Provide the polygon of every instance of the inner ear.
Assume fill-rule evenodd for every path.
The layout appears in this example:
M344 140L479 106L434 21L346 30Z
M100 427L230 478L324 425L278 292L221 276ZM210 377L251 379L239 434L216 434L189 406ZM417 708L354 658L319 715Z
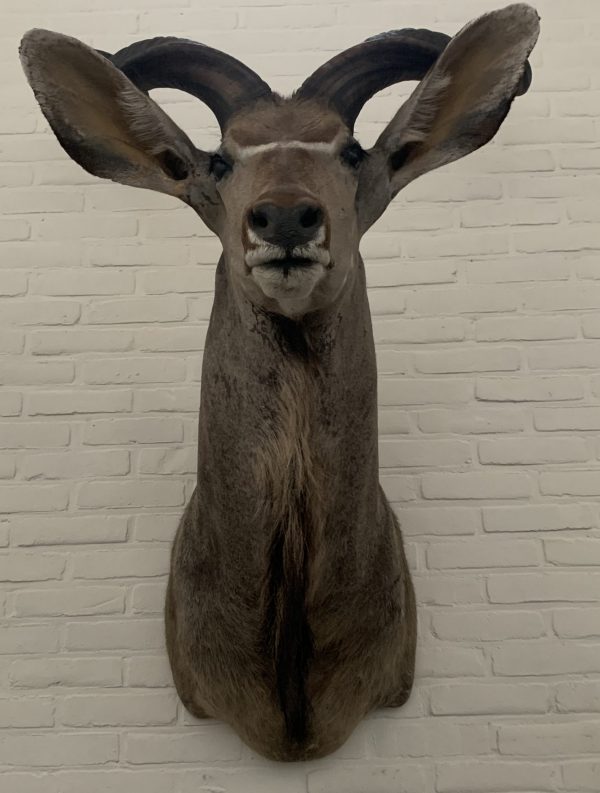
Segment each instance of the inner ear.
M172 179L176 181L181 181L188 178L190 171L189 166L183 158L170 149L164 149L155 155L158 163L165 174Z
M400 146L397 150L393 152L389 159L389 163L393 171L396 171L410 161L411 157L415 154L419 144L415 141L410 141Z

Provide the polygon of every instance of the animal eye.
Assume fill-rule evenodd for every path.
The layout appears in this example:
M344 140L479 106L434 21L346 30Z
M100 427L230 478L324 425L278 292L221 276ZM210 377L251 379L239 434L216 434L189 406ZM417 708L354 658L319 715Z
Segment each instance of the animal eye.
M366 156L366 152L362 148L357 142L353 142L345 147L342 151L340 155L345 164L354 169L358 168L358 167Z
M213 154L211 158L210 167L210 172L215 178L218 181L224 177L232 168L231 164L219 154Z

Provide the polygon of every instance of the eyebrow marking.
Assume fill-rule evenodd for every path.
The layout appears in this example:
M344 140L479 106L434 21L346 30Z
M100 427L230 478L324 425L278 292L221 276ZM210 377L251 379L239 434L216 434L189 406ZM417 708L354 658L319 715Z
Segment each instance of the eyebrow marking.
M234 141L228 145L234 155L240 159L244 160L261 153L278 149L284 149L295 148L312 151L319 151L327 153L334 153L338 145L338 135L334 139L330 141L307 142L298 140L282 141L276 141L259 145L243 146Z

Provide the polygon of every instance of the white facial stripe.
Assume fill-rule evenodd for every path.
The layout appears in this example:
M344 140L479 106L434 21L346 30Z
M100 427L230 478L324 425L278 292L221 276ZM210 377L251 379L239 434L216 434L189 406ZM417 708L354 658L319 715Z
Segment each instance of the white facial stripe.
M298 141L294 140L288 141L277 141L269 143L251 146L241 146L234 141L228 143L233 155L241 160L245 160L255 155L274 150L296 148L311 151L316 151L333 154L338 146L338 135L333 140L329 141L310 142Z

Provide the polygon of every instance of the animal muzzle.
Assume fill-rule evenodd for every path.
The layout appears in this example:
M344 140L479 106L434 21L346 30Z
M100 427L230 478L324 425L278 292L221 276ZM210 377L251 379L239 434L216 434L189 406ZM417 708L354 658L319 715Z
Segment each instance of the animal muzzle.
M264 201L253 206L248 212L247 219L248 229L258 238L262 241L289 250L314 240L324 230L325 218L325 213L322 207L316 201L304 199L287 204Z

